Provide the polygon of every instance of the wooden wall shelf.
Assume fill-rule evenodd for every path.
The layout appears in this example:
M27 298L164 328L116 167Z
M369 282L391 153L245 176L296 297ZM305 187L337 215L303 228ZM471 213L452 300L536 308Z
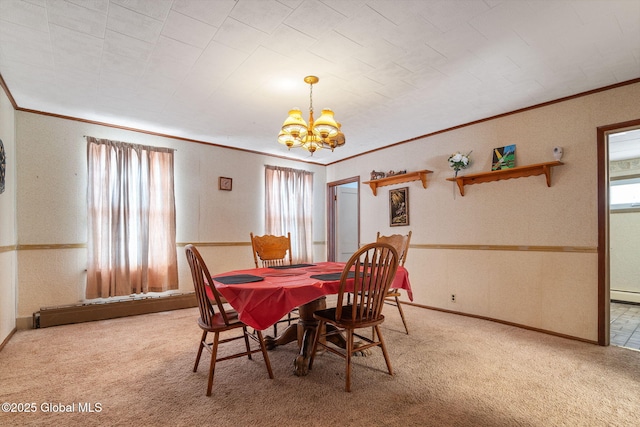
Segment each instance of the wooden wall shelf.
M460 192L461 196L464 196L464 186L467 185L524 177L542 175L546 176L547 187L551 187L551 169L556 166L563 165L561 161L553 161L542 163L529 165L494 171L473 174L449 178L446 180L456 182Z
M363 184L369 184L375 197L377 194L377 187L390 185L420 180L422 184L425 189L427 188L427 174L432 173L432 171L428 170L419 170L421 171L410 172L406 173L378 179L370 181L363 182Z

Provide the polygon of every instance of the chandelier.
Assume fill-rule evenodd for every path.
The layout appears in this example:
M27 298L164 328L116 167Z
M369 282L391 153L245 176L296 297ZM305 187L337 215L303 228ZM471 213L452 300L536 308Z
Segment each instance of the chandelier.
M308 124L302 117L302 113L300 109L293 109L289 111L289 115L283 124L278 138L278 142L288 147L288 149L301 147L309 151L312 156L315 151L324 148L329 148L332 152L335 148L345 144L345 136L340 130L341 124L335 121L333 111L329 109L323 109L319 118L314 121L313 110L313 102L312 98L313 84L318 83L319 78L315 76L308 76L303 79L310 87L310 96L309 117Z

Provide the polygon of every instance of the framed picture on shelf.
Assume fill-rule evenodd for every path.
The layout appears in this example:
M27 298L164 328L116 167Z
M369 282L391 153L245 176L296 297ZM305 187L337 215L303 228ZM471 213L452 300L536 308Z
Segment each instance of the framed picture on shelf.
M219 177L219 190L230 191L232 191L232 178L224 177Z
M389 190L389 199L390 221L390 226L409 226L409 206L408 193L409 187L400 188Z
M494 148L492 155L492 171L507 169L515 167L515 156L516 144L497 148Z

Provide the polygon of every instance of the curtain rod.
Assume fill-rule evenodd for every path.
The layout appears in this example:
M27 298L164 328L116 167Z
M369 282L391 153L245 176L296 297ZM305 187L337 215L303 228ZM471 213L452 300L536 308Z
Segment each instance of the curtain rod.
M150 147L166 149L167 150L178 151L178 150L174 148L164 147L152 146L146 145ZM126 144L139 145L145 145L147 144L138 144L120 141L114 141L117 142L122 142ZM86 135L83 135L84 138L93 137L91 138L100 139L104 139L102 138L98 138Z

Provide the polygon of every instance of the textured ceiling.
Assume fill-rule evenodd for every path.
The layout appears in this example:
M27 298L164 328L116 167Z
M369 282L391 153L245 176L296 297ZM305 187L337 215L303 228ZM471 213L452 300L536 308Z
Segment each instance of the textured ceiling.
M18 107L91 120L326 164L380 147L469 122L640 77L640 0L421 0L0 0L0 72ZM332 107L346 137L346 145L332 153L326 149L311 156L301 149L288 151L276 142L279 129L290 108L309 109L309 87L302 79L311 73L321 79L313 88L314 110Z

